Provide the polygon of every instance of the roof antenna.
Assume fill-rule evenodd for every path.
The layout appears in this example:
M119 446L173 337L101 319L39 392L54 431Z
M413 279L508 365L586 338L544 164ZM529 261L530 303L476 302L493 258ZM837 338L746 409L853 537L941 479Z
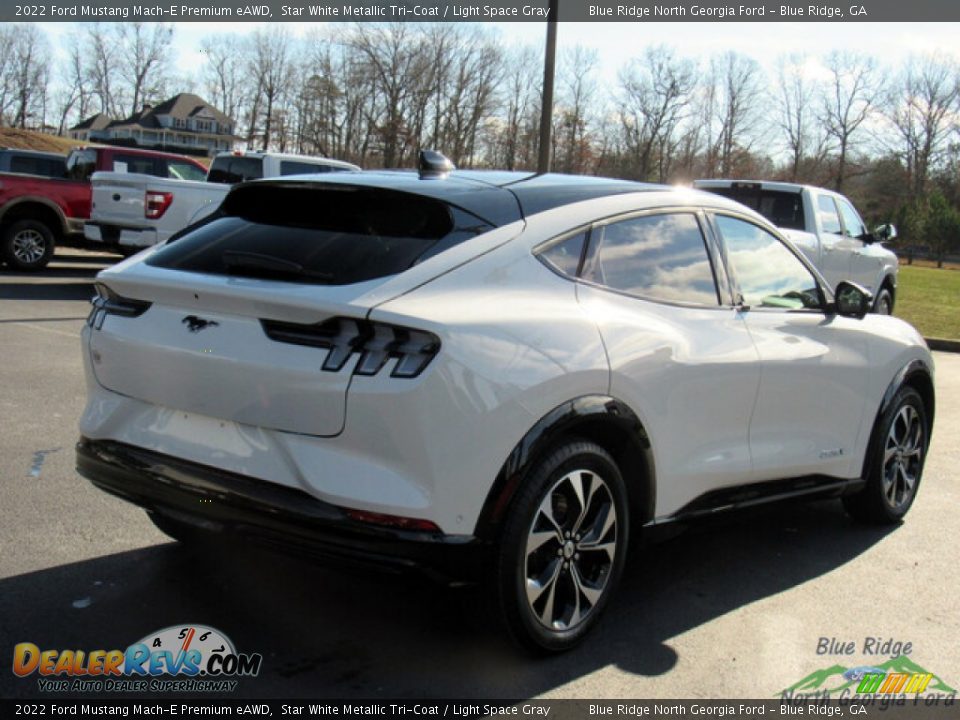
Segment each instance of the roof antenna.
M450 171L457 169L452 161L440 152L435 150L421 150L419 154L418 167L420 179L432 178L441 179L446 178Z

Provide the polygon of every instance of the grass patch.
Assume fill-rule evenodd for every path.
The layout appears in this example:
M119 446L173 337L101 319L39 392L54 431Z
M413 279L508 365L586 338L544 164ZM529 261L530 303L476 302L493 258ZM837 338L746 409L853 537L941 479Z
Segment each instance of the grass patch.
M895 306L895 315L911 323L926 337L960 339L960 271L930 267L900 265L897 295Z

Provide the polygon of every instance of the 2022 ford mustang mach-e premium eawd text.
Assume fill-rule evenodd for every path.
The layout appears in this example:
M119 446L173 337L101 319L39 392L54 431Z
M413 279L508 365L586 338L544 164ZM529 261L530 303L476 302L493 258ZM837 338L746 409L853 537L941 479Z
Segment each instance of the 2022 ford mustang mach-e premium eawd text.
M804 258L760 215L714 194L594 178L456 171L447 174L374 172L253 182L233 188L219 211L178 238L102 272L83 342L89 400L81 421L77 468L96 485L146 509L158 527L181 540L230 533L338 560L426 572L447 581L483 580L509 633L528 647L559 651L577 643L598 619L623 571L630 535L645 525L786 497L841 497L851 515L869 522L896 522L907 512L917 492L935 413L931 355L915 329L892 317L866 315L872 298L854 284L828 288Z

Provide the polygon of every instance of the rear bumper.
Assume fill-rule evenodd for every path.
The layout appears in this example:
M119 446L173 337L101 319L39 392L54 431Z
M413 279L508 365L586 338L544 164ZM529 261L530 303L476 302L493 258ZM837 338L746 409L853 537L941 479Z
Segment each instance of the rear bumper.
M237 536L297 554L348 565L369 567L393 572L418 571L446 584L467 584L478 580L488 545L472 536L457 536L373 526L352 519L340 508L323 502L302 491L251 478L120 443L81 437L76 447L78 472L99 488L139 506L209 532Z
M138 248L146 248L157 244L160 236L155 228L140 228L101 223L87 222L83 228L84 235L87 240L105 245Z

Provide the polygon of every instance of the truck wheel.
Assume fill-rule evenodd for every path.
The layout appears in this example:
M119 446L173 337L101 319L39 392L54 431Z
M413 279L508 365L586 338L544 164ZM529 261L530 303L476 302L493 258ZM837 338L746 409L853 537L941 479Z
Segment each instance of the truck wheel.
M53 234L45 224L37 220L25 219L14 222L3 231L2 248L3 258L11 269L22 271L37 271L43 269L50 261L53 255L55 243Z
M877 314L888 315L892 314L893 300L892 295L888 289L884 287L879 291L875 301L873 311Z

